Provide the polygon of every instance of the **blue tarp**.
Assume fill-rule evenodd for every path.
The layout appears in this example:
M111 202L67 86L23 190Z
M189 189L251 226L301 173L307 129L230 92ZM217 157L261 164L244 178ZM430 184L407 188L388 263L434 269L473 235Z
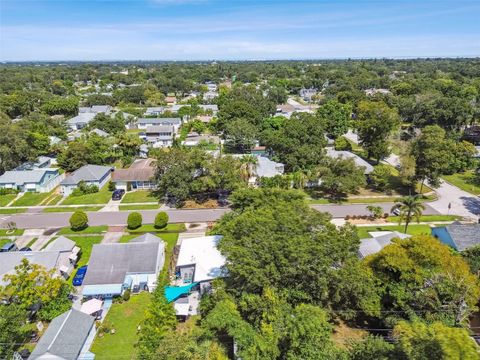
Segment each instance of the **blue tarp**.
M191 283L191 284L184 286L179 287L169 286L165 287L164 292L166 298L168 302L171 302L175 300L181 296L189 293L192 287L193 287L199 283Z

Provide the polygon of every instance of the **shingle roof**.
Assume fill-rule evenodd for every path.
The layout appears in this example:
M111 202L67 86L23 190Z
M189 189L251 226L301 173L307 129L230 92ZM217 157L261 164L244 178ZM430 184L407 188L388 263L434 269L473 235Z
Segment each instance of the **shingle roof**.
M84 281L84 285L114 284L122 284L125 278L128 273L156 273L158 268L163 267L164 255L164 244L161 239L153 235L149 234L148 236L143 235L130 241L129 243L104 244L97 244L93 246L91 255L89 261L88 270Z
M397 238L403 239L411 237L409 235L403 234L396 231L389 232L390 233L371 238L361 239L359 249L359 257L363 258L369 255L374 254L380 251L385 247L390 244L392 239Z
M128 169L117 169L113 172L112 177L112 181L149 181L153 177L155 172L153 168L130 168Z
M145 133L173 133L174 131L174 130L173 126L169 125L157 125L155 126L149 126L145 129Z
M64 313L53 319L28 359L31 360L47 358L55 359L76 360L80 354L83 346L94 323L95 319L91 316L77 310L72 309Z
M347 151L339 151L331 148L327 148L327 153L326 151L327 156L331 157L332 158L342 158L346 159L350 158L354 160L355 164L358 166L364 167L365 169L364 173L369 174L374 170L373 166L357 155L351 152Z
M94 118L96 114L94 113L79 113L78 115L72 118L67 121L69 125L74 125L80 123L89 123Z
M144 124L163 125L177 125L181 124L181 119L179 118L141 118L137 120L137 124Z
M445 226L452 239L458 251L463 251L473 246L480 244L480 224L453 224Z
M63 185L75 185L82 181L99 181L104 175L112 170L111 167L95 165L85 165L78 169L69 176L64 179L61 183Z
M15 171L7 171L2 175L0 177L0 184L14 184L17 186L21 186L27 183L40 183L44 177L46 173L58 173L57 169L44 168L44 169L27 170L19 171L13 170Z
M100 129L96 128L94 129L89 133L93 133L92 132L102 137L108 137L109 135L108 133Z
M75 247L76 243L73 241L63 236L58 237L58 238L51 242L45 247L44 251L69 251L73 249Z

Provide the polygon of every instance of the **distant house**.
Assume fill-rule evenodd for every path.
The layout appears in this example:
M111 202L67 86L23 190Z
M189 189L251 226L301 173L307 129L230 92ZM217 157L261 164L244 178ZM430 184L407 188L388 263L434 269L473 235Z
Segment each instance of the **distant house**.
M369 174L374 170L373 166L363 159L357 155L351 152L347 151L339 151L332 148L327 148L326 155L332 158L342 158L346 159L350 158L353 159L356 165L364 168L364 172L365 174Z
M189 147L190 146L197 146L201 144L201 143L219 145L220 143L220 139L218 136L210 135L199 135L195 133L191 134L188 134L185 140L183 142L182 140L182 145Z
M79 130L86 127L87 126L89 122L93 120L96 114L94 113L79 113L78 115L66 121L69 127L72 131Z
M112 167L96 165L84 165L65 178L60 184L61 186L61 191L64 196L69 196L72 192L78 185L82 181L89 185L96 185L100 190L109 181L111 177Z
M166 96L165 99L165 103L166 101L167 105L171 105L175 104L177 100L176 101L176 97L172 96Z
M202 116L198 116L194 119L197 119L204 123L209 123L213 118L213 116L207 115L200 115Z
M56 145L62 142L62 139L56 136L49 136L50 144L51 145Z
M472 247L480 244L480 224L464 224L455 223L445 226L432 228L431 234L438 239L443 243L447 245L460 252L468 249Z
M149 149L147 144L141 144L139 148L139 153L138 155L142 158L146 158L148 157Z
M147 143L152 144L153 148L168 147L172 146L174 137L175 131L174 127L170 125L158 125L154 126L148 126L145 131L145 134L143 138Z
M276 162L272 160L265 156L253 153L251 154L257 158L257 163L255 167L255 175L250 178L248 182L252 185L256 184L259 178L263 177L270 178L275 176L284 174L284 164ZM232 156L235 158L240 159L247 155L241 154L233 154Z
M404 239L409 238L412 236L395 231L384 231L382 232L372 232L373 237L369 238L361 239L358 254L360 258L365 258L365 257L376 253L380 251L385 247L391 244L393 238Z
M158 116L162 114L165 110L165 108L160 106L161 107L148 107L145 112L144 115L147 116Z
M167 125L173 126L176 134L182 124L182 119L178 118L141 118L139 119L138 119L136 124L137 124L138 129L145 129L150 126Z
M94 324L95 318L75 309L71 309L53 319L27 360L93 360L96 356L89 351L90 344L92 343L96 333Z
M93 133L101 137L108 137L110 136L109 133L106 132L100 129L96 128L90 131L90 135L91 134Z
M32 162L27 162L22 164L14 169L18 171L33 170L47 168L57 164L57 162L55 158L44 156L39 156L36 161Z
M384 89L380 88L379 89L375 88L365 89L364 91L367 96L373 96L378 94L387 95L391 94L391 93L388 89Z
M0 188L19 190L21 192L38 192L42 193L49 192L55 188L61 182L65 175L60 175L58 169L52 168L41 168L43 169L27 170L19 170L7 171L2 175L0 177Z
M292 114L296 111L296 109L293 105L286 103L288 104L281 104L277 105L276 110L276 115L284 116L285 117L290 118Z
M309 89L304 88L299 91L299 95L303 100L308 102L312 101L312 99L318 92L318 90L314 88L307 88Z
M30 263L43 266L48 270L55 269L55 276L67 278L72 272L76 263L81 250L73 241L63 236L60 236L46 246L46 248L40 251L24 251L0 252L0 285L5 285L2 278L7 274L11 274L15 272L15 267L21 263L23 259L28 259Z
M133 190L142 189L154 189L156 185L155 181L153 179L155 173L155 169L153 165L154 159L136 159L128 169L115 169L112 175L112 181L115 185L117 189L122 189L126 191L129 187Z
M107 115L110 115L112 108L110 105L94 105L90 107L79 107L79 114L84 113L92 113L94 114L103 113Z
M143 290L147 290L151 292L156 288L158 276L164 265L165 259L165 244L160 238L148 233L131 240L127 243L97 244L93 246L86 275L83 284L82 295L86 297L107 298L114 296L121 295L125 290L130 289L133 293L137 293Z
M209 101L207 100L212 100L218 97L218 95L219 95L217 91L208 91L204 93L203 98L203 99Z

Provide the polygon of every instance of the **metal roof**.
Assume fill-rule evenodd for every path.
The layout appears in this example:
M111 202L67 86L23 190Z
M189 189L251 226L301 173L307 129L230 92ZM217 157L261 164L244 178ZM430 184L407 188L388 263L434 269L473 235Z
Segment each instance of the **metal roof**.
M82 181L98 181L104 177L108 172L112 171L112 167L96 165L85 165L78 169L69 176L66 177L61 183L61 185L75 185Z
M51 322L28 359L31 360L48 358L55 359L76 360L80 354L83 346L92 328L95 318L77 310L72 309L54 318Z

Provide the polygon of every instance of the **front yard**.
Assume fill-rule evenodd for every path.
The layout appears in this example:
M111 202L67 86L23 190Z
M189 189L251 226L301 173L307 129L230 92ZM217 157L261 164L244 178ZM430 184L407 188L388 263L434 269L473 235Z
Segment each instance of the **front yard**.
M360 239L364 238L368 238L372 237L367 232L378 231L397 231L403 234L404 230L404 224L400 225L395 225L389 226L390 225L375 226L357 226L357 233ZM408 225L407 234L414 235L423 235L421 234L427 235L431 234L431 228L429 225L417 224Z
M447 175L443 176L444 179L453 185L465 191L475 195L480 195L480 181L476 181L476 177L474 171L468 171L464 173L459 173L451 175Z
M102 206L90 206L70 207L63 207L59 206L61 207L48 207L43 209L42 212L48 213L55 212L66 212L85 211L97 211L104 207Z
M100 234L104 233L108 230L108 226L106 225L102 225L98 226L89 226L83 230L75 231L68 227L63 228L59 230L57 234L60 235L70 235L75 234L73 235L79 234L77 235L86 234Z
M11 206L34 206L39 205L46 199L50 196L51 196L51 193L40 193L28 192L14 202Z
M94 353L97 360L108 359L135 359L137 351L135 347L139 336L137 329L145 317L145 313L152 299L152 295L147 292L143 292L137 295L132 295L129 301L126 302L113 304L106 317L105 321L112 325L115 330L115 334L106 334L101 337L96 337L90 351Z
M104 204L108 203L112 196L112 192L108 190L108 186L105 186L96 193L89 194L77 196L73 196L71 195L66 198L60 205L71 205L94 204Z
M153 195L150 191L146 190L136 190L138 191L134 191L126 193L123 197L121 201L121 203L125 204L134 203L140 203L157 202L158 204L158 199L155 197Z
M7 194L5 195L0 195L0 206L5 206L11 202L17 195L15 194Z

